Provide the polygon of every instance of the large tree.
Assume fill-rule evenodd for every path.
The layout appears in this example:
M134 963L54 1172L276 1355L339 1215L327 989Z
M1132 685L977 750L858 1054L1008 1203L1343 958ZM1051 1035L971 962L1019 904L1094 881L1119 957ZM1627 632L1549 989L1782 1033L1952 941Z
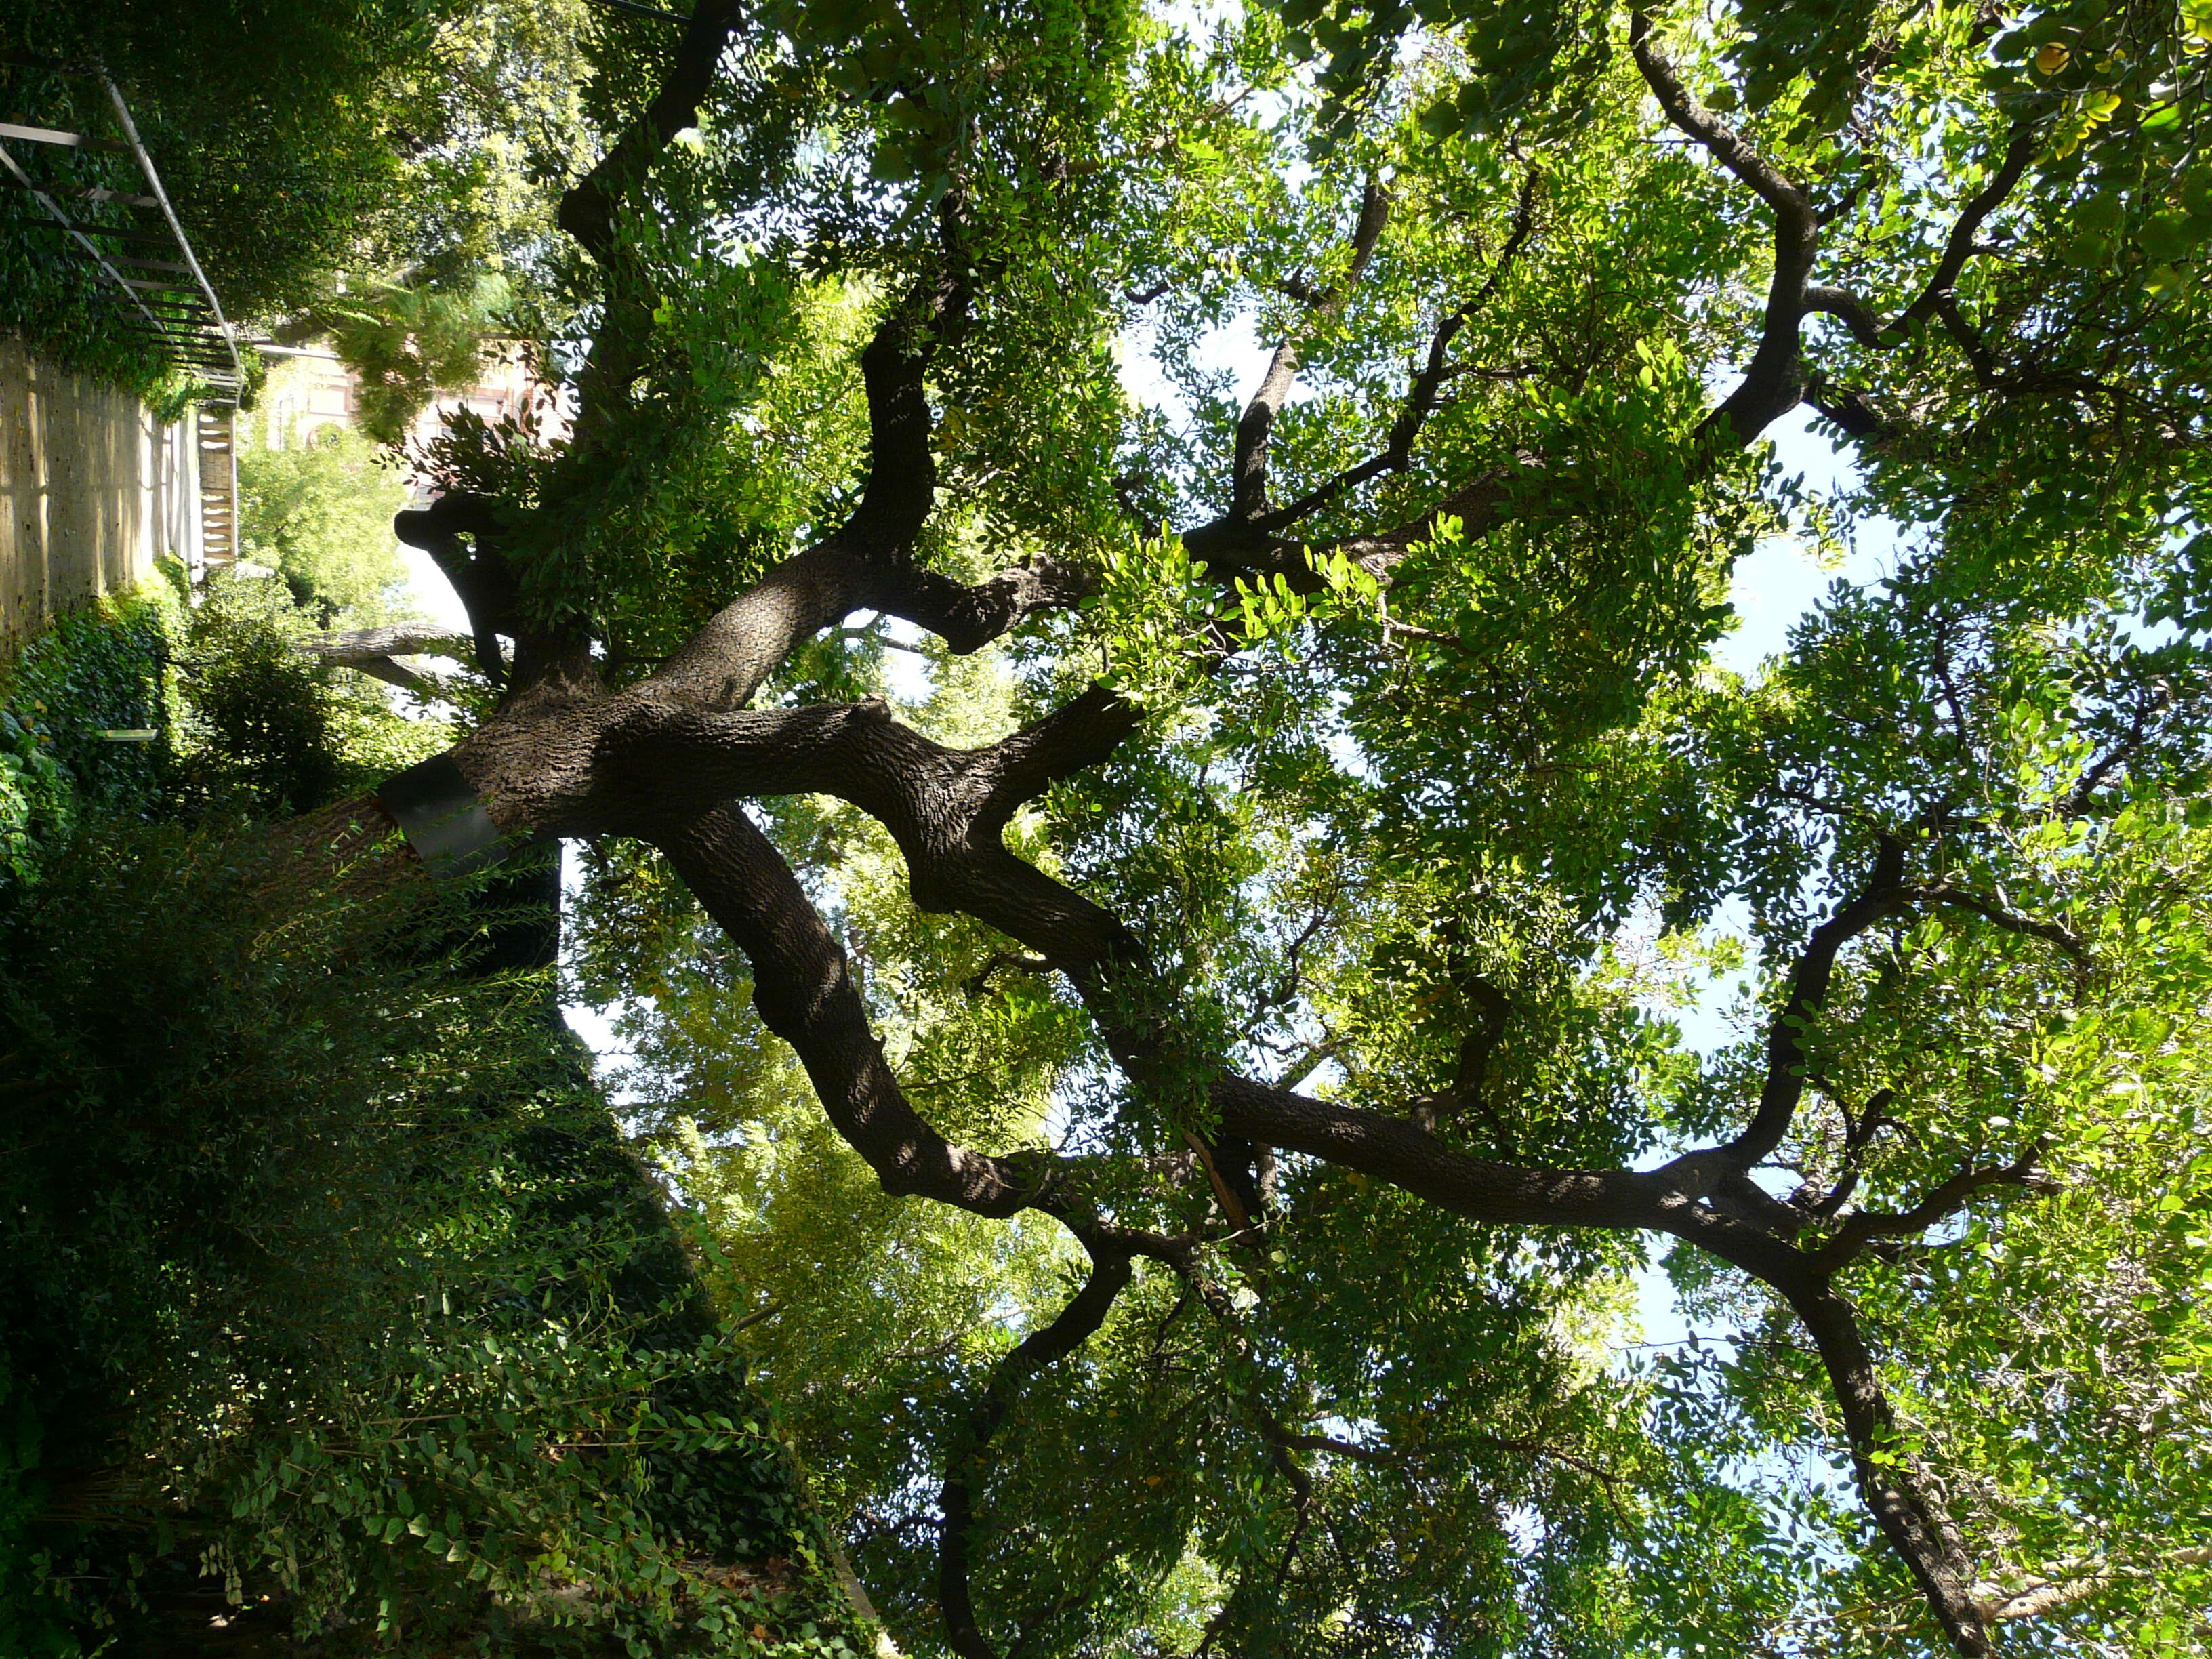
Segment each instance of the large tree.
M1310 5L1172 24L1124 3L700 4L688 16L607 15L583 103L617 140L558 200L580 325L550 349L574 396L568 441L464 423L435 450L448 492L400 524L453 574L500 700L447 756L302 827L303 847L391 828L393 869L455 872L502 841L591 838L635 886L664 868L744 957L760 1025L794 1054L829 1124L893 1197L1072 1240L1074 1274L1009 1256L996 1360L917 1392L878 1485L924 1523L876 1553L933 1565L887 1606L901 1638L979 1659L1028 1647L1170 1649L1176 1596L1198 1650L1771 1651L2051 1642L2200 1643L2204 1555L2204 942L2203 398L2202 9L1741 5L1722 12ZM1836 592L1750 680L1714 668L1732 564L1764 537L1837 544L1887 520L1896 541L1885 580ZM1741 1326L1735 1348L1656 1373L1593 1359L1590 1333L1654 1237L1682 1287ZM1701 1064L1653 1009L1672 969L1750 935L1754 1030ZM1003 696L899 711L879 691L887 641L937 665L982 652L1012 672ZM853 848L878 831L896 848L914 914L860 966L824 914L861 916ZM1823 497L1771 466L1768 434L1809 408L1856 482ZM900 1248L855 1223L830 1276L894 1273ZM1234 397L1218 342L1248 326L1267 349L1256 390ZM789 1178L776 1203L856 1203L849 1186Z

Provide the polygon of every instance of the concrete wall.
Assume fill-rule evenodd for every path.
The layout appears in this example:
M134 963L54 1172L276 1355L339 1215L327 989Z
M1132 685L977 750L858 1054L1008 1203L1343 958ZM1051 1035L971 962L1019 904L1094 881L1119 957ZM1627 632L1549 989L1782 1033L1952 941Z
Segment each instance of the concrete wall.
M50 616L143 580L165 553L195 563L199 535L198 459L193 420L163 427L131 394L57 369L30 355L20 342L0 337L0 641L15 641L38 630Z

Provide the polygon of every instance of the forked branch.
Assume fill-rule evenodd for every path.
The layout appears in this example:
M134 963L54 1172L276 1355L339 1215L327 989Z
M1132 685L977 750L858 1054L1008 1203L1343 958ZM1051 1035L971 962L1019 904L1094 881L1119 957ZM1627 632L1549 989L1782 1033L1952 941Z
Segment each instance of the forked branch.
M1389 473L1401 471L1408 465L1419 433L1435 410L1443 385L1455 374L1468 371L1449 362L1449 349L1466 325L1487 306L1533 234L1540 171L1532 164L1527 170L1509 236L1481 286L1474 295L1445 315L1433 332L1425 362L1410 381L1404 405L1381 453L1339 473L1281 508L1261 514L1251 521L1251 528L1273 535L1309 517L1346 491Z
M1759 1099L1750 1124L1722 1151L1740 1167L1749 1168L1771 1156L1787 1133L1807 1085L1805 1035L1824 1002L1838 955L1844 945L1897 911L1910 897L1902 883L1905 852L1902 842L1884 836L1866 885L1813 931L1793 972L1780 1009L1769 1025L1765 1072Z
M1295 383L1302 362L1303 338L1295 331L1279 343L1262 380L1240 419L1236 434L1230 520L1242 524L1255 519L1264 511L1267 495L1267 445L1273 422ZM1350 241L1351 260L1342 279L1312 295L1307 304L1315 323L1332 321L1341 311L1350 292L1364 272L1388 222L1390 198L1380 181L1370 179L1364 188L1360 209Z
M1860 345L1886 350L1906 341L1918 325L1936 317L1953 297L1957 280L1975 252L1979 228L2019 184L2036 154L2039 128L2031 121L2015 125L2002 160L1986 184L1964 204L1947 238L1943 252L1917 296L1895 317L1885 322L1863 298L1844 289L1816 285L1807 289L1807 309L1835 315L1844 322Z
M2006 1165L1965 1168L1932 1190L1911 1209L1899 1213L1859 1212L1848 1217L1834 1237L1811 1255L1810 1262L1816 1271L1830 1275L1855 1259L1877 1239L1916 1237L1962 1210L1974 1195L1992 1188L2006 1187L2048 1189L2056 1184L2035 1168L2042 1148L2031 1147Z

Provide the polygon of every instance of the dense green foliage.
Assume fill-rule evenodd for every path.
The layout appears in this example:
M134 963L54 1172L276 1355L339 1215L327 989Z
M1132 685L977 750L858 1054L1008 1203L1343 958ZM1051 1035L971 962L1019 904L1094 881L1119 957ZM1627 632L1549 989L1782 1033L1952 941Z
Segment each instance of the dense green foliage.
M34 881L39 866L80 831L222 813L278 816L306 809L368 783L436 748L442 727L399 719L380 692L351 676L336 676L292 648L318 619L291 601L282 584L220 576L188 606L165 587L153 587L60 617L0 668L0 846L9 884ZM151 732L150 741L110 734Z
M1479 1155L1569 1169L1655 1164L1746 1121L1796 951L1896 842L1923 897L1856 941L1807 1042L1812 1090L1764 1181L1802 1200L1808 1249L1845 1212L1905 1214L1964 1170L2023 1170L1841 1269L1917 1462L1936 1478L2014 1651L2203 1651L2206 1289L2202 593L2205 313L2196 285L2203 33L2195 11L1754 7L1667 28L1677 72L1809 191L1825 221L1819 281L1850 283L1878 320L1911 309L1960 210L2022 131L2032 157L1934 318L1865 340L1838 313L1806 323L1807 387L1859 471L1830 497L1708 441L1706 411L1759 340L1767 209L1667 125L1612 14L1577 8L1284 9L1171 25L1130 7L994 9L788 7L750 34L697 125L659 160L624 247L653 299L647 377L594 406L577 451L530 458L500 434L456 434L449 476L521 509L515 562L543 617L584 617L617 662L656 660L765 560L838 524L869 451L854 355L950 237L978 277L957 337L931 364L939 498L922 555L967 580L1036 553L1085 562L1095 597L967 660L926 642L926 691L868 620L794 653L765 702L891 697L904 720L955 747L992 742L1097 673L1149 711L1140 736L1015 820L1019 850L1133 926L1162 973L1184 1051L1401 1117ZM1210 1245L1190 1273L1148 1265L1081 1352L1026 1382L984 1462L974 1595L1001 1650L1675 1654L1923 1651L1933 1639L1911 1584L1850 1497L1830 1385L1780 1297L1686 1247L1666 1267L1707 1345L1642 1355L1629 1310L1654 1249L1632 1235L1480 1227L1328 1163L1286 1158L1261 1237ZM938 1650L940 1491L993 1368L1067 1303L1083 1257L1050 1222L998 1223L881 1196L749 1011L746 969L647 854L601 848L578 962L589 998L619 1004L640 1126L722 1232L757 1353L902 1644ZM1210 1187L1177 1149L1205 1114L1156 1075L1132 1081L1061 982L974 921L915 914L898 851L854 807L770 800L760 809L854 952L877 1030L916 1107L963 1146L1060 1153L1119 1222L1202 1230ZM1274 421L1272 503L1333 489L1289 534L1357 560L1382 526L1417 526L1382 587L1341 559L1316 595L1156 533L1222 514L1245 396L1221 344L1241 331L1301 344L1304 388ZM1712 667L1733 562L1776 536L1835 555L1901 526L1890 579L1838 592L1748 679ZM1341 489L1329 481L1388 447L1440 323L1453 318L1443 392L1401 464ZM1677 1024L1741 963L1751 975L1726 1037L1691 1052ZM1474 527L1418 516L1474 477L1506 500ZM1364 267L1347 241L1375 178L1390 216ZM1226 611L1243 648L1221 663L1208 629Z
M283 854L228 835L84 840L9 917L1 987L15 1130L7 1145L4 1330L16 1455L4 1512L11 1635L72 1653L112 1628L127 1649L154 1641L208 1572L247 1605L231 1618L340 1647L428 1654L463 1643L597 1652L675 1641L699 1652L836 1651L844 1618L788 1467L732 1352L695 1310L690 1270L544 1014L543 979L456 974L483 924L422 901L362 899L304 910ZM763 1564L751 1575L704 1567L702 1558Z
M9 880L0 889L0 1089L7 1097L0 1365L0 1650L27 1656L154 1650L217 1617L246 1652L300 1638L324 1651L453 1652L458 1644L544 1651L841 1652L852 1620L778 1434L700 1298L690 1255L617 1137L548 1001L545 971L513 966L514 930L543 927L534 889L502 884L477 896L301 886L299 849L241 820L307 810L437 749L442 736L293 650L308 619L272 581L222 579L188 610L154 595L62 618L8 668ZM153 728L154 743L109 741L105 727Z
M158 795L166 750L106 741L109 730L156 730L168 707L163 679L172 638L170 613L155 599L126 599L114 611L88 611L65 614L8 664L0 682L0 872L12 884L32 876L43 848L67 837L78 818L81 802L97 817L126 818L143 814Z
M395 56L418 52L432 15L408 0L319 5L112 6L82 9L16 3L0 11L0 45L13 60L3 85L11 119L106 137L116 125L102 88L81 70L98 63L117 81L202 262L214 275L228 310L240 319L302 302L320 271L337 260L395 179L398 170L377 100L367 96ZM160 372L159 361L122 330L128 314L25 193L11 191L0 243L12 276L1 324L60 360L141 387ZM21 146L40 179L142 195L145 190L131 155ZM87 222L140 223L121 206L84 203Z
M495 331L538 338L552 325L545 185L574 166L592 140L574 88L586 9L582 1L331 0L275 4L249 0L68 7L36 0L7 0L0 17L0 118L112 138L116 128L103 88L77 70L100 63L120 88L195 252L232 321L292 337L329 333L362 372L374 429L391 440L434 394L472 380L483 339ZM0 330L25 337L51 358L163 400L189 393L192 382L125 325L131 313L25 191L0 191ZM143 192L131 156L17 143L11 148L34 178L70 187ZM64 206L83 222L144 229L152 219L72 197ZM106 252L142 258L149 249L103 242Z
M349 428L328 424L304 441L289 435L283 443L242 447L238 458L240 555L280 573L295 597L327 621L343 614L359 625L382 620L404 574L389 528L393 515L408 503L408 489L374 441Z
M514 277L550 333L574 430L453 422L426 459L463 503L447 558L516 642L509 699L455 750L508 828L620 823L718 873L672 821L702 805L701 775L732 787L847 954L805 980L789 915L757 968L643 838L589 842L570 945L575 994L611 1009L628 1052L616 1097L702 1242L701 1275L901 1647L919 1655L1845 1656L2212 1652L2212 316L2201 149L2212 16L2186 7L1311 5L1164 13L1125 0L710 6L690 27L614 11L528 49L576 72L527 110L572 111L610 160L568 198L574 246L468 253L434 290L459 303ZM300 1163L237 1200L268 1206L313 1260L322 1168L388 1168L448 1049L499 1106L451 1168L451 1232L362 1259L364 1303L477 1280L511 1236L564 1284L601 1236L538 1217L532 1115L562 1109L428 988L359 1003L328 1099L266 1133ZM801 549L843 552L919 496L919 526L870 579L890 592L916 568L972 583L1042 562L1075 570L965 655L857 611L784 651L735 696L668 666L748 584L802 611ZM1778 539L1823 558L1889 549L1880 578L1839 584L1748 674L1719 665L1738 562ZM351 991L285 975L349 960L370 915L324 896L237 957L331 1028ZM500 225L554 224L556 150L501 122L456 69L459 173L526 184ZM238 1349L241 1401L325 1403L372 1443L384 1360ZM1011 732L1044 756L999 821L958 819ZM1844 483L1808 487L1766 440L1808 404ZM380 1558L347 1555L295 1592L310 1611L356 1605ZM1017 1196L930 1184L925 1122ZM210 852L184 890L275 930ZM427 385L396 296L363 337ZM1647 1347L1638 1298L1670 1294L1699 1335ZM261 1553L290 1540L293 1487L238 1519ZM869 1030L841 1048L804 1025L849 988ZM440 1530L455 1564L489 1558L488 1510ZM624 1620L690 1616L685 1564ZM218 1245L187 1229L177 1261L213 1286ZM168 1190L137 1164L85 1179L101 1192ZM689 1523L630 1510L647 1551ZM52 938L97 885L54 888ZM411 1581L434 1626L453 1586Z

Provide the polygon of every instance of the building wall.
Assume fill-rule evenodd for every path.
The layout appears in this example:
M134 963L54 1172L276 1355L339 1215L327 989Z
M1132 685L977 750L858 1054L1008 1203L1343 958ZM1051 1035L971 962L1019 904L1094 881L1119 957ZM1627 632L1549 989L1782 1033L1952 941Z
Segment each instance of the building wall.
M162 425L131 394L45 364L14 339L0 338L0 641L15 641L37 631L50 616L143 580L163 554L194 562L199 538L198 458L192 416L176 425Z
M267 378L251 415L240 416L240 443L283 449L309 441L324 426L351 427L359 410L356 378L327 346L283 347L263 344L258 348L267 361ZM540 408L533 401L535 389L518 354L495 349L487 356L477 383L465 391L440 398L416 419L407 435L410 444L422 445L436 436L448 416L465 407L492 424L510 418L531 419L542 438L566 436L565 410Z
M353 375L332 352L322 348L276 348L261 345L267 375L250 414L240 413L238 438L242 447L287 448L312 442L315 434L325 426L351 427L356 415L356 391Z

